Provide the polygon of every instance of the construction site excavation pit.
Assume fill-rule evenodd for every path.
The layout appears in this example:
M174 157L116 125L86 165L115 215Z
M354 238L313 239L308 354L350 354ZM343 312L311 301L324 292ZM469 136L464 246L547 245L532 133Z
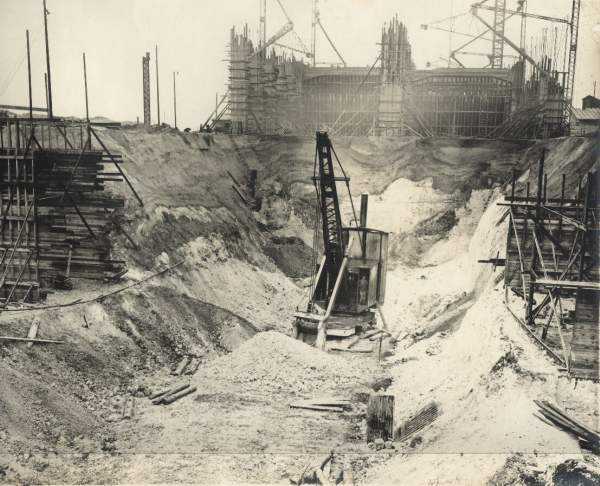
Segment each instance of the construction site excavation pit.
M429 481L506 484L518 481L561 484L570 477L591 485L600 477L598 457L582 448L574 436L541 419L535 400L553 403L592 430L598 427L597 381L573 377L532 338L504 304L504 267L477 262L504 255L509 221L500 203L511 190L511 174L516 171L523 186L543 151L547 173L558 174L568 165L583 175L596 168L595 137L533 142L351 138L335 138L335 151L349 180L353 204L344 184L338 184L340 218L347 224L361 206L361 194L368 194L367 226L389 233L385 300L371 330L346 337L328 336L325 350L294 338L293 314L305 308L310 295L315 239L314 139L185 134L166 129L98 129L106 148L127 158L127 173L144 205L140 206L121 184L108 190L126 202L110 234L113 258L126 262L127 273L102 283L73 279L72 290L52 290L42 303L8 306L0 316L4 336L26 336L34 326L33 344L4 340L0 346L3 382L0 432L4 446L0 458L1 481L48 483L150 483L161 482L290 484L324 464L323 473L364 484L425 484ZM393 396L393 437L368 441L370 400L375 396ZM550 175L547 188L560 186ZM170 171L159 170L168 160Z
M600 483L600 100L597 96L599 13L596 0L465 0L294 2L287 0L197 2L4 0L0 1L0 484L153 484L335 486L594 486Z

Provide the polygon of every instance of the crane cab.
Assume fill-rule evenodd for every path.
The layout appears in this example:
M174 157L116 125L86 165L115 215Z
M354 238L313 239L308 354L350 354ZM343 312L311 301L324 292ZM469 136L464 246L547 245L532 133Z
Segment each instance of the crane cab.
M325 333L327 338L344 338L375 326L375 309L385 302L388 244L389 233L383 231L367 228L346 227L341 230L346 251L347 265L341 274L339 289L331 314L328 318ZM297 338L312 344L316 340L319 321L323 316L328 304L325 294L327 274L319 269L312 301L308 305L307 312L295 312L295 333Z
M348 267L334 311L352 314L361 314L376 306L384 303L387 262L388 233L370 228L355 228L349 227L342 230L343 238L348 251Z

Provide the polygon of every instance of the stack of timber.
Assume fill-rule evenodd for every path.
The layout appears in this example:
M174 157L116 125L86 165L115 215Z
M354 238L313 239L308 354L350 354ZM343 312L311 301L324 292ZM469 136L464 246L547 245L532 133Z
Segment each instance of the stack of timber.
M84 144L82 148L44 148L35 137L32 130L28 142L0 148L0 307L17 302L34 302L44 298L50 288L71 288L71 279L103 280L124 273L125 261L112 259L109 235L112 224L110 215L113 211L124 207L124 199L105 191L105 183L123 181L122 173L117 165L123 162L120 156L93 149L90 144ZM117 166L118 172L107 169L110 161L110 167Z

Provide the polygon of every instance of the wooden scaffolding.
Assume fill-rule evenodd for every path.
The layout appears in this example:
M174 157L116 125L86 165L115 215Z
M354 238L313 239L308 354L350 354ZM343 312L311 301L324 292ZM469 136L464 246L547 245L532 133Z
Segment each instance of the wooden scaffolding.
M116 276L124 272L125 261L112 259L109 233L113 223L112 212L124 206L124 199L104 190L106 183L125 181L130 184L119 165L123 162L120 155L109 152L93 127L88 124L35 118L1 118L0 126L0 309L17 302L34 302L44 298L51 288L69 289L74 278L99 280Z
M599 248L600 223L598 219L598 173L589 173L584 181L580 181L576 196L569 197L565 194L566 176L562 176L560 197L551 197L547 194L548 180L544 170L544 154L537 170L537 188L535 194L530 193L530 183L526 183L526 195L516 195L514 177L511 193L501 205L508 207L509 225L506 250L505 275L506 302L514 316L540 345L558 362L575 376L598 380L599 366L598 340L600 323L599 308L600 291ZM521 319L511 302L511 295L516 295L523 306Z

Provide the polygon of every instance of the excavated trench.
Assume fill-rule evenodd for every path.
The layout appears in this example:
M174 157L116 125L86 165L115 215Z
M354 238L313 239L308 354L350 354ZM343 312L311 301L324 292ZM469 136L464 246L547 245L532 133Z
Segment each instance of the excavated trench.
M507 230L502 210L495 205L513 169L522 174L536 161L543 147L548 148L549 188L556 184L562 170L585 173L597 161L596 139L578 138L536 143L482 140L334 139L335 149L350 178L353 197L369 192L369 226L391 232L390 263L385 314L391 328L402 339L385 349L384 357L329 355L291 339L291 313L307 299L314 217L312 176L314 147L312 140L214 136L125 129L104 131L103 138L128 160L124 166L146 205L141 209L131 197L121 217L122 231L114 233L114 250L128 262L129 272L120 283L76 282L75 291L51 294L47 306L71 304L78 299L92 302L32 311L4 312L0 317L5 334L25 335L34 317L40 320L40 336L67 342L56 346L0 345L2 392L0 399L0 482L117 482L282 483L294 479L307 464L334 448L339 467L353 468L357 482L422 484L428 481L508 484L521 477L555 481L568 474L592 477L598 460L581 455L578 445L566 435L534 419L530 401L541 396L570 397L572 385L526 337L502 307L501 273L475 263L502 250ZM414 440L377 452L366 447L364 436L364 395L383 377L391 384L386 391L395 395L397 424L434 399L443 413ZM291 402L323 395L353 398L353 409L340 415L290 409ZM147 397L158 389L189 380L198 392L168 406L153 406ZM597 422L596 384L580 383L577 399L571 402L581 418ZM258 169L259 212L247 207L232 188L233 181L243 193L250 169ZM200 359L196 374L178 377L169 374L185 355ZM140 285L111 297L93 300L98 296L140 281ZM348 222L352 210L347 194L342 194L342 217ZM123 420L123 405L134 397L134 417ZM173 266L172 270L143 282L157 271ZM112 189L127 195L126 187Z

